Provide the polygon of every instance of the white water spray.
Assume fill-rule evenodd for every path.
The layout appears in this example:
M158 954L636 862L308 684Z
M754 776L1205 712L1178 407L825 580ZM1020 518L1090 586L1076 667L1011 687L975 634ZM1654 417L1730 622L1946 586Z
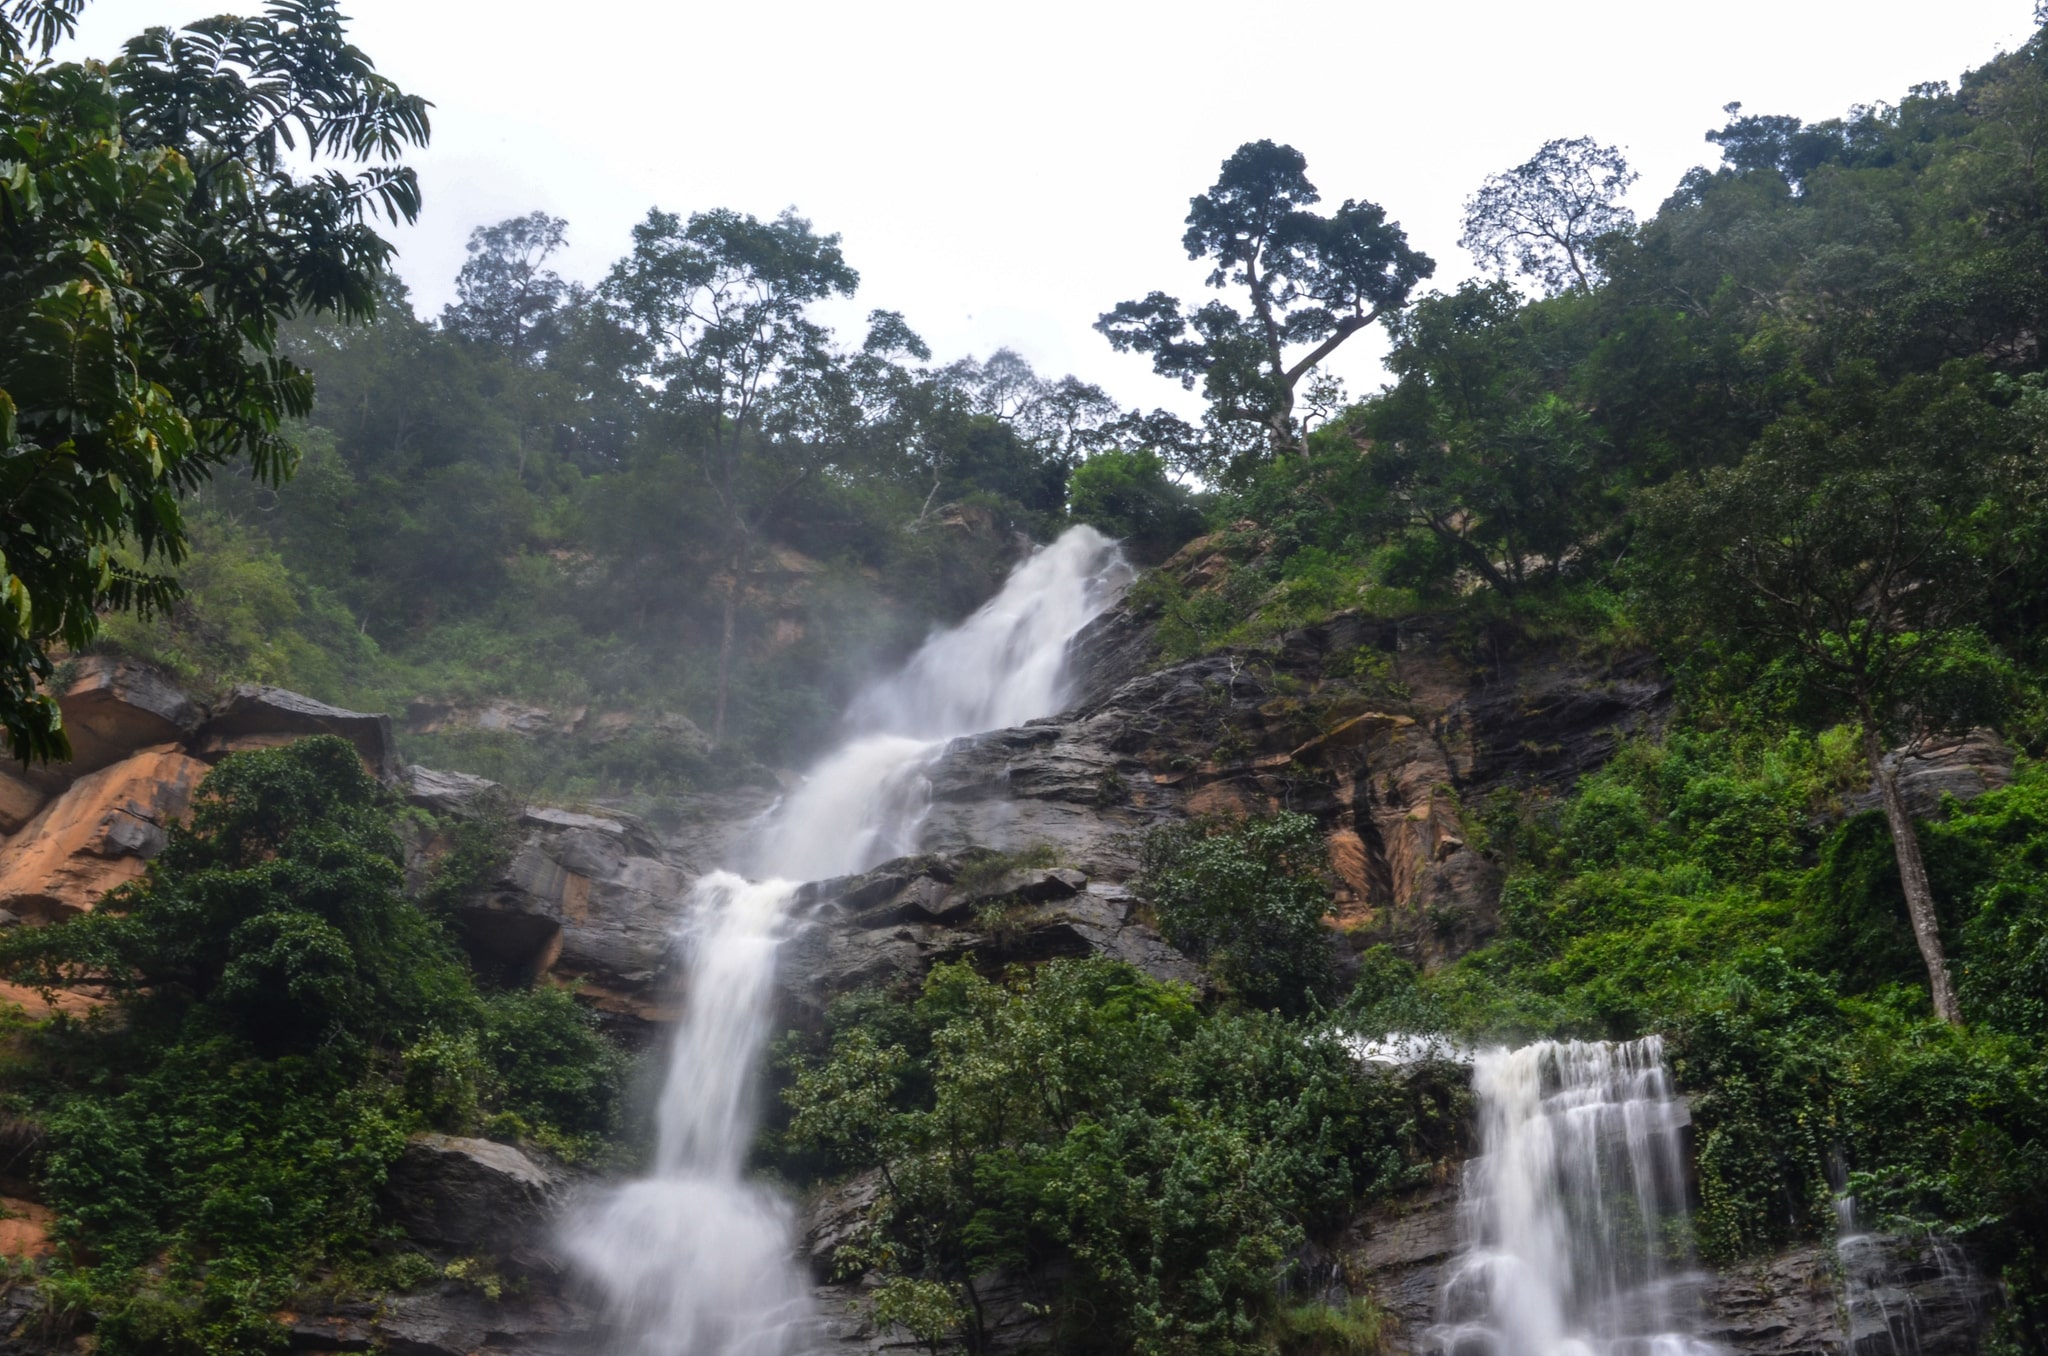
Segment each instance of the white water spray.
M677 943L684 949L684 999L659 1110L657 1151L651 1176L620 1187L569 1225L570 1256L605 1296L621 1356L787 1356L810 1345L813 1321L805 1279L790 1256L790 1213L783 1201L744 1178L744 1161L755 1130L754 1075L773 1024L775 959L797 883L863 869L914 850L929 798L924 771L950 739L1054 713L1065 700L1065 655L1075 634L1114 599L1130 574L1114 544L1091 528L1074 528L1014 570L999 595L955 629L933 635L901 673L862 694L849 716L854 737L819 761L765 824L749 857L759 882L725 871L710 873L697 884Z
M1688 1257L1682 1132L1689 1116L1672 1094L1658 1037L1625 1043L1543 1042L1519 1049L1482 1051L1475 1059L1474 1086L1480 1108L1481 1155L1468 1163L1462 1207L1466 1246L1446 1286L1437 1338L1446 1356L1710 1356L1717 1349L1689 1332L1696 1327L1692 1280L1681 1268Z

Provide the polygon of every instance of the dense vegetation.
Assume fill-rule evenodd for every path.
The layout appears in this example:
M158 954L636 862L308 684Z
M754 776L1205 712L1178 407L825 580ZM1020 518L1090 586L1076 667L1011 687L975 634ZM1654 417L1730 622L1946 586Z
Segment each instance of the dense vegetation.
M161 610L177 595L171 567L187 553L181 498L228 465L275 485L294 460L282 425L309 412L312 378L279 350L278 323L295 316L367 317L392 247L375 232L375 217L412 221L420 205L417 179L398 157L428 137L427 103L396 88L351 44L332 0L274 0L260 17L207 19L182 30L150 29L108 64L40 61L71 28L85 0L12 0L0 14L0 402L0 564L5 570L4 642L0 642L0 722L17 757L61 758L67 747L54 701L36 685L51 675L51 648L90 642L103 609ZM314 173L293 172L296 159L324 162Z
M194 1353L272 1350L282 1338L272 1314L307 1285L417 1284L443 1274L428 1258L403 1246L381 1215L377 1195L408 1134L423 1128L531 1141L571 1157L603 1158L620 1129L624 1060L565 991L480 988L442 923L402 893L401 811L344 740L324 737L227 758L202 783L194 812L144 879L74 921L12 932L0 946L0 969L17 982L102 992L112 1008L11 1034L5 1094L8 1112L38 1118L45 1129L43 1191L60 1214L65 1259L47 1280L55 1322L93 1325L105 1349Z
M809 1059L798 1050L786 1144L822 1157L822 1166L877 1175L882 1206L838 1261L853 1274L872 1267L885 1278L876 1296L884 1312L929 1341L956 1333L981 1350L993 1329L988 1278L1067 1263L1042 1297L1061 1349L1150 1353L1267 1351L1276 1314L1274 1279L1311 1231L1339 1227L1356 1199L1427 1180L1426 1164L1455 1145L1467 1108L1441 1085L1359 1075L1353 1056L1332 1034L1304 1041L1302 1027L1274 1013L1198 1010L1191 993L1100 960L1058 961L993 982L964 964L937 967L911 1002L861 993L836 1005L828 1048Z
M479 229L448 312L416 317L368 220L416 202L397 155L426 125L312 2L141 40L113 65L31 65L76 6L20 0L5 9L0 205L0 493L9 600L0 718L29 751L59 747L36 683L55 645L115 644L203 684L265 679L380 710L507 699L635 717L626 734L550 744L451 722L412 751L556 795L683 792L814 751L854 682L985 597L1021 537L1095 521L1158 560L1205 527L1203 583L1162 571L1137 587L1162 662L1229 645L1245 653L1335 611L1447 617L1489 644L1654 650L1679 685L1673 719L1568 792L1515 789L1465 810L1468 835L1506 869L1501 935L1426 976L1385 950L1340 957L1312 823L1290 815L1168 828L1145 844L1144 903L1215 984L1208 1000L1099 961L990 976L942 965L915 992L855 994L785 1050L785 1107L762 1157L792 1180L872 1173L879 1207L840 1260L877 1274L876 1306L927 1344L986 1340L992 1272L1031 1274L1051 1328L1073 1349L1163 1352L1370 1351L1375 1315L1285 1302L1304 1248L1459 1149L1455 1081L1359 1075L1338 1034L1440 1031L1469 1040L1665 1031L1699 1131L1698 1253L1724 1263L1832 1232L1842 1191L1869 1224L1957 1236L2007 1283L2000 1350L2048 1351L2048 785L2041 681L2048 668L2048 197L2048 37L1944 84L1815 125L1729 108L1718 152L1641 222L1617 201L1634 176L1613 148L1561 138L1477 188L1464 241L1498 276L1442 290L1380 206L1353 198L1325 215L1298 152L1253 141L1192 204L1184 246L1240 305L1151 294L1105 313L1100 329L1209 400L1200 429L998 354L943 365L887 310L846 343L809 314L860 281L836 239L800 217L650 210L626 256L589 288L548 269L568 225L538 214ZM50 1292L112 1350L237 1351L275 1339L268 1313L298 1288L425 1279L377 1221L376 1188L412 1128L480 1130L593 1157L618 1135L619 1060L562 993L501 991L469 970L432 908L466 882L402 894L397 812L338 743L228 759L148 879L81 921L8 935L0 959L17 978L105 988L121 1018L14 1031L5 1096L48 1128L45 1186L68 1231ZM1983 725L2022 750L2014 784L1915 824L1885 754ZM1373 322L1393 335L1387 388L1349 404L1316 371L1333 347ZM364 176L298 181L279 168L275 129L309 102L334 113L314 141ZM224 45L291 77L257 110L206 63ZM73 387L51 373L82 353L107 380ZM1882 813L1844 814L1843 798L1874 783Z
M2016 784L1915 828L1898 803L1841 822L1841 796L1867 786L1884 750L1983 723L2038 753L2044 508L2040 330L2047 237L2032 152L2048 129L2048 49L2038 40L1964 78L1816 126L1729 111L1721 169L1694 171L1651 219L1572 237L1559 206L1619 164L1591 143L1554 143L1472 200L1468 236L1528 279L1530 294L1498 281L1424 296L1397 321L1393 384L1310 438L1308 459L1281 458L1235 477L1213 514L1237 569L1195 593L1162 576L1147 584L1169 654L1250 644L1331 611L1450 612L1537 643L1656 647L1681 679L1677 722L1562 799L1516 794L1474 811L1508 872L1503 939L1435 975L1373 964L1343 1019L1355 1028L1438 1029L1478 1038L1667 1031L1700 1128L1700 1252L1724 1262L1833 1230L1832 1196L1847 1190L1865 1224L1959 1234L2005 1277L2012 1302L1997 1339L2017 1351L2048 1344L2047 1068L2041 1054L2043 780L2025 758ZM1524 224L1549 201L1551 229L1511 235L1497 212L1511 198Z
M1297 1032L1441 1031L1467 1040L1666 1032L1699 1129L1698 1252L1723 1264L1836 1229L1836 1195L1849 1193L1864 1225L1958 1236L2007 1283L1999 1350L2048 1350L2048 1085L2039 999L2048 971L2043 772L2023 755L2015 784L1915 826L1890 782L1885 751L1982 724L2038 754L2047 451L2041 378L2048 226L2034 159L2048 132L2048 44L2039 39L1965 77L1815 125L1728 110L1720 169L1695 171L1640 225L1612 199L1631 177L1618 154L1585 140L1553 142L1471 199L1466 240L1504 276L1422 296L1393 318L1392 385L1302 436L1217 446L1181 463L1217 478L1204 551L1230 567L1149 577L1137 593L1166 660L1228 645L1247 651L1334 611L1450 615L1488 644L1655 648L1680 680L1676 718L1567 795L1514 791L1467 811L1468 828L1507 869L1502 936L1429 976L1383 951L1366 954L1351 994L1313 1011L1328 970L1297 925L1318 915L1312 863L1288 859L1289 819L1172 829L1152 843L1146 882L1159 918L1217 979L1222 1010L1309 1009ZM865 1065L909 1117L946 1107L949 1054L916 1007L862 1012L794 1091L802 1127L825 1081ZM958 1300L962 1259L902 1236L891 1263ZM1264 1342L1290 1331L1269 1289L1258 1306ZM859 1163L871 1166L930 1141L873 1140ZM1216 423L1241 415L1243 390L1215 384ZM1062 1218L1036 1202L995 1210L994 1221ZM1876 774L1882 813L1841 810ZM1197 1251L1156 1264L1192 1278L1214 1259ZM1389 1180L1356 1171L1337 1191L1368 1193ZM1225 1349L1162 1333L1151 1350Z
M1134 446L1114 404L1075 380L1045 381L1012 354L933 367L901 323L881 315L864 347L844 352L815 332L809 352L755 359L821 368L818 390L776 389L812 414L826 396L840 404L820 426L762 428L762 446L719 447L702 411L664 409L642 367L683 362L606 293L586 294L550 278L538 249L519 288L531 327L510 343L473 315L494 303L486 284L515 270L506 229L561 231L561 223L530 219L479 232L461 303L437 324L415 319L395 283L374 325L299 325L284 340L322 381L292 482L276 490L243 476L215 479L191 513L198 551L166 623L112 619L107 641L165 663L199 686L250 680L280 683L359 707L402 711L419 696L450 704L505 697L565 712L583 708L690 719L721 745L720 764L797 759L820 744L858 680L900 659L935 622L956 620L990 593L1026 536L1044 539L1074 513L1164 555L1200 525L1161 459ZM675 790L717 781L684 739L562 751L526 762L519 741L473 733L417 742L418 755L561 794ZM836 243L788 221L754 226L836 254ZM731 416L774 424L774 407Z

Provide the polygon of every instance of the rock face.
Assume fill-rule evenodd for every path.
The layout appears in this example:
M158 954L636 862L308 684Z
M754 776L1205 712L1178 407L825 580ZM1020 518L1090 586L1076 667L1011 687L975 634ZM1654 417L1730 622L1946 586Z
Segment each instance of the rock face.
M195 753L211 762L232 751L279 746L310 735L327 734L339 736L354 744L372 774L390 780L398 774L391 720L387 715L347 711L283 689L253 685L237 686L199 732Z
M604 1014L638 1023L671 1020L673 995L667 982L675 927L695 875L665 856L659 843L637 819L528 808L520 818L521 839L509 863L487 893L465 906L460 914L467 946L482 958L529 979L545 973L583 986L582 996Z
M438 813L467 818L509 805L509 798L498 784L481 777L457 772L442 772L412 764L405 769L399 781L409 804Z
M602 1349L596 1316L574 1296L553 1243L560 1212L581 1184L573 1174L511 1146L484 1140L425 1134L414 1136L392 1169L384 1194L384 1213L418 1249L446 1269L447 1278L419 1289L365 1300L331 1303L278 1315L289 1331L291 1348L304 1351L379 1351L410 1356L568 1356Z
M901 987L916 983L934 963L967 959L993 973L1010 964L1098 954L1124 961L1159 979L1199 985L1202 976L1189 960L1134 917L1128 892L1115 885L1096 886L1081 870L1061 868L1010 871L978 884L967 869L980 859L933 855L890 862L863 875L806 885L797 900L805 921L784 948L779 975L793 1016L814 1018L834 996L867 986Z
M1978 1350L1998 1300L1997 1287L1952 1250L1945 1252L1923 1242L1888 1235L1842 1239L1835 1251L1813 1244L1710 1274L1703 1288L1704 1319L1698 1334L1731 1356L1962 1356ZM1338 1244L1340 1291L1371 1296L1391 1318L1384 1356L1446 1356L1433 1332L1443 1289L1462 1243L1454 1180L1372 1206L1355 1219Z
M1847 1350L1855 1356L1910 1356L1914 1353L1975 1352L1981 1344L1990 1319L2002 1300L1999 1288L1952 1245L1926 1239L1881 1235L1861 1235L1838 1240L1835 1250L1842 1272L1842 1314Z
M1436 1319L1439 1298L1449 1267L1461 1244L1456 1177L1446 1182L1372 1207L1355 1219L1338 1245L1340 1272L1347 1292L1372 1296L1391 1318L1387 1356L1406 1356L1429 1349L1426 1331Z
M1943 738L1906 750L1895 750L1884 759L1894 775L1909 812L1917 819L1932 819L1941 815L1945 796L1964 801L2008 785L2013 779L2015 757L2013 749L1991 731L1979 729L1963 735ZM1843 800L1843 812L1851 815L1882 809L1878 791L1873 787Z
M1167 818L1300 810L1325 824L1343 925L1363 943L1384 941L1426 965L1452 958L1485 940L1497 927L1498 870L1470 844L1465 812L1502 787L1560 787L1602 764L1624 738L1655 727L1669 711L1669 686L1645 655L1591 658L1459 640L1437 623L1380 622L1346 615L1287 635L1272 651L1215 654L1116 680L1142 648L1131 620L1115 613L1080 643L1082 706L1070 714L956 742L934 766L925 846L941 851L1046 843L1098 881L1123 882L1133 874L1142 831Z
M89 910L108 891L137 878L167 841L167 830L187 814L197 785L214 760L234 749L276 746L318 732L338 734L354 743L368 765L387 777L394 771L389 718L342 710L277 688L240 687L211 715L163 673L123 657L89 656L64 667L69 676L58 699L75 757L64 764L0 767L0 831L11 835L0 849L0 912L17 921L50 922Z
M202 708L166 675L146 665L119 657L89 656L64 667L71 673L57 700L74 754L69 764L25 768L12 764L14 774L47 794L55 794L81 775L102 769L144 747L188 740L198 728L204 715Z
M78 779L48 804L0 851L0 906L28 921L53 921L87 911L109 890L141 876L147 861L164 847L167 827L184 816L207 765L167 744L144 750Z
M573 1179L558 1167L537 1160L513 1146L485 1140L434 1134L414 1135L391 1170L385 1191L385 1213L409 1238L432 1252L455 1256L483 1253L516 1256L545 1240Z

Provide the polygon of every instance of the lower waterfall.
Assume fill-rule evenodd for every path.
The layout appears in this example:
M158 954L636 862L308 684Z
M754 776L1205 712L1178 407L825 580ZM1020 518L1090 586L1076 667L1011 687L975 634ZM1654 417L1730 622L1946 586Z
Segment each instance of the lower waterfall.
M1114 543L1089 527L1076 527L1017 567L997 596L959 626L932 636L901 673L863 693L849 714L850 738L819 761L762 825L746 855L757 880L718 870L697 882L679 934L684 1002L659 1106L657 1149L649 1175L613 1190L569 1222L565 1239L572 1261L603 1298L620 1356L789 1356L812 1344L814 1325L807 1280L791 1256L791 1214L784 1201L746 1178L744 1161L756 1127L756 1069L773 1029L775 961L799 882L859 871L914 850L928 800L923 771L953 737L1004 727L1057 711L1066 697L1065 656L1075 634L1114 600L1130 573Z
M1443 1356L1709 1356L1718 1349L1697 1336L1696 1277L1691 1275L1683 1139L1689 1114L1671 1090L1659 1037L1624 1043L1542 1042L1517 1049L1481 1051L1474 1059L1474 1088L1479 1108L1480 1155L1467 1163L1461 1214L1465 1245L1446 1282L1436 1339Z

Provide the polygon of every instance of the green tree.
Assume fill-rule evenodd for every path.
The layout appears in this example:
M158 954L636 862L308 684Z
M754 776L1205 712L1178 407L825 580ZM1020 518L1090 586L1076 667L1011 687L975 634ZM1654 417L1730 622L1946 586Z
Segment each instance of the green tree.
M1514 595L1533 580L1560 573L1586 546L1615 524L1614 451L1602 427L1577 403L1547 387L1544 350L1557 342L1541 332L1547 317L1522 311L1508 285L1468 283L1454 293L1425 296L1397 324L1397 346L1387 361L1399 380L1391 390L1350 411L1341 427L1365 450L1365 478L1380 491L1389 522L1413 524L1432 535L1443 567L1470 571L1502 595Z
M1109 447L1079 464L1068 480L1068 511L1073 520L1089 523L1118 538L1142 561L1160 561L1201 530L1203 519L1192 503L1188 490L1170 477L1163 457L1148 449L1129 451Z
M1265 1327L1277 1307L1276 1284L1310 1227L1332 1224L1353 1199L1412 1180L1407 1158L1421 1118L1393 1082L1362 1078L1344 1047L1268 1014L1200 1015L1186 990L1150 981L1123 964L1098 959L1060 960L992 982L962 963L935 966L909 1013L887 1003L839 1029L823 1059L803 1063L789 1092L792 1143L828 1153L841 1168L876 1171L882 1186L862 1234L839 1255L842 1266L878 1273L878 1316L894 1317L927 1343L956 1322L969 1350L988 1350L987 1278L997 1272L1045 1277L1058 1349L1170 1356L1266 1352Z
M137 36L112 63L34 63L70 25L79 2L10 5L0 25L0 279L0 721L17 756L61 758L68 748L53 700L37 686L51 671L50 648L90 642L103 609L159 609L176 595L170 573L186 551L179 496L236 460L273 483L293 464L281 425L311 408L311 378L276 350L279 319L306 312L368 317L391 246L375 230L375 217L411 221L420 206L416 177L397 157L428 138L427 104L398 90L350 43L332 0L273 0L260 18L217 18ZM294 173L295 154L366 166L357 172ZM139 551L140 567L122 563L124 542Z
M1255 455L1260 446L1276 454L1306 455L1304 436L1295 415L1297 389L1349 337L1402 307L1416 284L1433 273L1434 262L1408 245L1404 231L1375 203L1350 198L1327 217L1307 210L1321 199L1299 150L1264 140L1244 144L1224 162L1219 179L1206 194L1193 198L1182 242L1190 259L1211 261L1208 286L1242 288L1249 304L1248 313L1218 299L1191 310L1164 291L1121 303L1095 324L1117 350L1149 354L1156 371L1192 389L1199 380L1209 403L1210 441L1201 470L1210 475Z
M443 327L468 339L498 346L527 362L548 345L553 315L570 297L571 286L545 264L567 241L567 221L538 211L473 230L466 247L469 256L456 278L458 301L444 310Z
M460 1005L469 983L443 931L404 897L401 856L386 792L365 769L353 745L322 736L270 753L230 759L207 776L188 825L175 826L149 877L114 894L105 906L64 925L25 931L11 940L4 961L18 980L39 985L96 986L176 1029L195 1008L206 1015L206 1025L268 1054L304 1053L340 1039L364 1045L407 1039L428 1025L438 1010Z
M1322 874L1327 860L1321 834L1311 816L1287 812L1238 824L1199 822L1162 827L1147 837L1142 856L1142 889L1157 910L1160 928L1168 940L1205 966L1227 990L1249 1004L1297 1015L1332 996L1333 943L1324 921L1332 909L1330 892Z
M1960 366L1886 388L1867 378L1836 392L1814 413L1782 419L1743 463L1672 483L1648 497L1642 517L1636 587L1647 614L1677 643L1705 640L1730 661L1747 655L1782 668L1796 683L1799 709L1817 728L1848 719L1861 724L1868 768L1883 802L1913 933L1926 967L1936 1013L1951 1024L1961 1019L1919 838L1897 785L1887 747L1998 718L2010 692L2010 669L1973 624L1992 585L2011 515L2039 493L2038 454L2015 441L2010 422Z
M826 329L808 317L809 306L830 296L851 296L860 279L841 254L838 235L818 235L807 221L787 211L770 223L726 209L694 214L687 221L656 209L633 231L634 249L612 269L601 291L642 341L639 370L661 389L660 411L670 421L677 444L694 463L722 512L728 568L720 633L713 725L714 739L724 737L737 619L758 532L769 515L828 461L829 436L846 413L841 369Z
M396 798L369 774L350 743L322 736L227 758L202 781L189 825L177 827L146 876L72 921L12 931L0 944L0 975L35 985L97 986L113 998L119 1021L51 1025L13 1072L48 1131L40 1180L90 1267L60 1267L49 1283L93 1314L102 1351L195 1356L276 1351L284 1336L274 1317L312 1272L372 1266L391 1249L378 1201L389 1167L414 1129L530 1136L557 1150L588 1154L617 1129L624 1062L569 995L561 991L480 993L441 924L405 895ZM453 853L435 890L442 896L476 886L477 856Z
M1548 141L1527 162L1489 178L1466 204L1461 245L1471 251L1478 262L1505 277L1509 264L1551 293L1570 287L1589 293L1600 276L1599 254L1613 236L1633 229L1634 217L1617 199L1638 179L1618 149L1583 137Z

